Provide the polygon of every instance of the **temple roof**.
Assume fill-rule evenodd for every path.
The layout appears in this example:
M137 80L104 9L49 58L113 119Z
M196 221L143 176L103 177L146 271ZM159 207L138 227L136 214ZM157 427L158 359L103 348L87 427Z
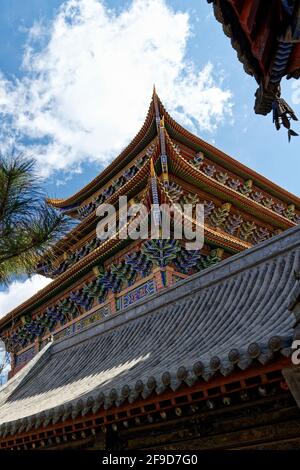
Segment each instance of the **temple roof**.
M164 117L164 131L170 178L177 174L195 185L199 184L204 191L217 198L233 204L237 209L256 216L263 224L267 223L278 229L286 229L292 227L298 221L287 218L285 214L267 206L264 200L257 201L254 196L262 190L267 192L257 195L271 201L270 196L278 199L274 201L274 206L281 207L283 201L287 205L286 209L294 205L297 212L300 208L300 199L296 196L291 194L199 138L185 129L168 114L158 96L154 91L147 116L144 125L132 142L109 167L78 193L67 200L52 200L52 204L62 208L70 207L71 203L80 203L103 187L104 183L111 182L115 175L138 155L142 155L143 159L134 175L106 197L105 202L115 204L121 194L134 195L149 185L149 169L150 159L155 157L159 166L160 144L158 133L160 118ZM86 250L86 254L73 263L68 264L66 270L58 274L54 281L0 319L0 328L6 327L12 318L16 321L20 315L25 315L33 309L57 295L92 269L96 262L103 262L104 256L108 256L113 247L116 251L119 246L117 242L102 243L101 247L96 244L91 248L94 239L97 220L95 207L91 212L82 219L80 223L54 246L52 252L52 258L58 260L59 267L75 250L74 246L80 250ZM179 140L197 153L201 148L209 158L206 163L207 167L214 163L219 166L214 176L209 176L205 169L199 169L193 166L176 144ZM250 247L249 243L222 231L213 230L206 226L206 235L210 241L218 242L218 246L222 246L222 240L235 252ZM250 180L254 183L252 197L241 192L218 180L217 175L225 169L244 179L241 185ZM79 247L77 242L85 237L82 243ZM294 213L300 219L300 214Z
M159 394L168 389L176 390L183 385L191 386L199 380L209 381L217 374L227 376L256 365L274 361L283 355L289 356L293 332L294 318L287 308L298 287L294 272L299 270L300 256L300 227L297 226L272 239L232 257L161 292L91 326L76 335L50 343L0 390L0 435L13 434L61 420L97 411L102 407L119 406L127 400L131 402L148 397L153 393Z
M300 198L289 192L225 153L187 130L171 117L154 89L146 118L142 127L135 137L129 144L100 174L84 187L74 194L65 199L48 199L49 204L59 209L63 209L72 215L72 210L104 186L108 182L123 168L131 161L133 160L140 151L150 144L157 135L157 130L156 125L160 118L164 117L165 126L171 137L189 144L197 151L202 150L207 152L211 158L230 171L234 171L238 175L244 178L250 178L263 189L269 190L268 192L284 201L300 206Z

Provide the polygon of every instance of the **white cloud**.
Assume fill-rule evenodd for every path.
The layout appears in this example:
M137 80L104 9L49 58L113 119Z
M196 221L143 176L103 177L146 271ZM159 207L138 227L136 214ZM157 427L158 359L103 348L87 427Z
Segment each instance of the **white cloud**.
M7 290L0 292L0 317L11 311L11 310L19 305L23 302L28 299L41 289L51 282L51 279L45 277L40 275L33 275L32 277L22 282L18 281L11 283Z
M0 74L0 113L4 119L0 134L4 149L17 140L19 147L36 158L43 174L47 176L55 170L72 170L84 161L96 161L105 163L127 144L142 124L152 91L153 82L170 112L186 126L199 131L213 131L231 111L231 92L222 88L219 80L221 70L216 77L212 64L206 64L201 70L185 56L190 35L190 19L188 13L176 12L166 5L165 0L135 0L120 12L107 9L101 0L68 0L62 6L52 24L45 27L36 23L28 34L28 42L25 49L23 66L24 78L12 82Z

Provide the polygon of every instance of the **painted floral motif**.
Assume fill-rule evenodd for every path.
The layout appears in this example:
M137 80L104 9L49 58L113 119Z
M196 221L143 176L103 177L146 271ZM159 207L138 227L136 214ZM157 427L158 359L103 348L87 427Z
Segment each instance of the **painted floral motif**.
M179 201L183 193L183 189L179 185L174 182L170 183L167 183L166 188L170 197L173 202L175 202Z
M261 242L269 238L270 234L269 230L265 228L261 227L259 227L259 228L255 230L252 236L252 240L254 244L260 243Z
M227 180L228 180L229 176L228 174L220 171L216 173L216 177L217 181L221 183L222 184L226 184Z
M220 248L219 248L212 250L207 256L201 256L198 263L197 264L198 269L201 270L211 267L222 260L224 250Z
M213 202L211 201L204 201L204 216L205 218L209 217L213 210L214 210L215 206Z
M245 221L241 226L240 233L240 237L246 241L249 239L256 228L256 227L255 223L249 221Z
M210 177L213 177L216 171L216 169L214 165L205 165L204 169L203 170L206 175Z
M250 195L252 191L253 181L251 179L244 181L244 184L239 187L239 190L243 195L248 196Z
M260 191L256 191L251 194L252 199L256 202L261 203L264 197L264 196Z
M233 214L235 215L230 216L225 223L225 230L232 235L234 235L237 231L243 222L243 221L242 217L238 214Z
M197 266L200 256L200 250L186 250L182 247L180 252L174 261L175 266L178 271L186 274L192 269Z
M277 203L273 205L273 209L277 214L282 215L285 209L285 206L283 204Z
M215 209L214 210L210 216L210 220L209 218L211 224L216 227L220 227L224 222L228 216L230 211L231 205L230 203L226 203L222 205L222 206Z
M204 156L203 152L198 152L192 160L190 160L190 162L195 168L200 169L200 168L202 165L204 160Z
M231 178L227 181L227 185L232 189L237 191L239 188L241 184L241 181L239 179Z
M160 267L164 267L168 265L173 259L175 259L177 254L180 250L180 248L177 240L153 239L155 240L150 240L145 242L141 250L144 255L156 265Z
M274 203L273 199L271 198L266 198L266 197L262 199L262 204L266 207L270 209L271 209Z

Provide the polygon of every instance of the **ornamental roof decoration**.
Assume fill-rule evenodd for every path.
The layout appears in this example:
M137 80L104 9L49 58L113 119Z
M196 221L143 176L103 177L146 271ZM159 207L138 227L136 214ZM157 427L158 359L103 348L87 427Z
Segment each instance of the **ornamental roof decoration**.
M216 19L222 24L224 32L230 39L231 43L244 67L245 71L250 75L254 76L259 86L255 94L255 113L264 115L273 112L273 121L277 130L283 125L288 131L288 138L299 135L291 127L291 121L298 120L294 112L281 96L281 80L285 77L299 79L300 75L300 0L279 0L275 2L267 2L263 0L208 0L208 3L212 3Z
M300 222L300 199L264 178L188 131L175 121L168 114L154 89L151 102L145 122L138 134L127 147L99 176L73 196L64 200L48 200L49 204L67 212L70 216L79 218L79 222L64 239L60 240L53 249L55 260L45 257L38 267L38 271L55 279L50 284L0 320L1 328L13 318L17 319L44 304L48 305L50 300L63 292L64 301L81 308L90 307L88 289L82 295L82 285L78 292L78 280L85 276L96 266L124 247L124 241L108 240L102 243L95 235L97 221L96 212L97 205L103 202L117 205L119 196L125 194L132 200L139 200L150 195L151 190L151 166L156 176L156 185L160 198L173 203L200 202L204 203L206 248L205 257L195 254L189 258L184 252L174 260L174 266L180 267L182 274L193 265L197 271L210 263L204 259L208 256L215 260L214 253L223 251L225 257L243 250L263 241ZM30 322L30 328L36 332L46 320L43 308ZM89 276L88 283L99 282ZM107 293L103 292L97 296L104 299ZM132 282L136 275L132 270L131 275ZM49 307L54 308L56 304L52 302ZM95 285L91 285L90 291L92 293ZM197 255L200 260L196 263Z
M300 199L273 183L244 165L235 160L195 135L186 130L169 115L154 89L147 116L141 129L132 141L110 165L91 182L72 196L66 199L49 199L48 203L58 208L65 210L72 215L77 217L75 209L81 207L81 204L87 200L92 200L95 196L103 188L107 191L113 191L109 189L116 174L120 173L119 178L126 167L127 170L128 162L132 162L134 167L138 167L147 153L151 152L153 145L157 145L158 130L167 130L171 139L186 142L199 151L195 151L195 158L199 158L199 166L207 154L207 164L218 163L223 171L234 171L235 175L247 180L251 180L259 185L260 189L268 188L275 197L294 203L300 207ZM140 152L142 154L136 162L134 160ZM157 123L157 112L159 112L159 126ZM176 148L176 142L172 143ZM136 172L135 168L131 170ZM144 145L143 149L140 145Z
M232 171L228 172L224 167L225 155L219 160L217 164L213 162L210 155L204 155L203 151L196 152L192 159L183 155L178 146L171 138L169 133L179 129L180 135L187 134L190 142L200 139L188 133L168 116L155 91L149 108L154 113L153 118L156 123L158 136L149 143L144 153L119 173L117 177L106 183L102 189L95 185L95 195L91 196L76 209L76 214L82 221L66 238L57 244L57 254L65 252L64 247L69 247L73 234L75 238L95 222L95 212L97 205L103 202L114 203L119 195L133 191L146 181L147 171L146 163L152 155L156 161L160 152L160 160L162 179L169 179L169 165L174 175L181 175L193 176L198 185L199 181L212 191L218 194L223 193L223 197L231 196L231 201L237 202L242 207L246 206L249 211L253 206L252 201L262 206L255 209L258 213L262 213L266 219L274 220L274 216L270 219L271 211L287 220L279 225L278 229L283 229L293 225L289 221L297 223L300 219L295 203L297 200L297 208L300 207L299 199L294 196L290 195L287 203L282 201L282 195L286 200L286 192L279 188L275 188L281 192L275 196L258 186L253 176L258 177L263 180L263 186L271 187L276 186L243 167L244 171L248 171L248 177L237 177ZM47 269L47 262L45 267L41 266L42 272L52 276L60 273L61 267ZM71 253L72 262L82 255L79 249L79 255ZM66 267L69 261L59 263ZM249 200L241 200L240 194ZM70 214L75 216L74 206ZM236 162L234 162L237 169L241 165ZM146 121L151 119L149 111ZM270 232L268 228L264 228L265 233ZM169 132L165 126L169 122ZM65 206L68 212L70 206ZM279 217L275 217L277 224ZM263 208L270 209L266 212ZM90 184L86 188L90 190ZM113 168L113 163L109 166ZM55 201L50 202L55 205Z

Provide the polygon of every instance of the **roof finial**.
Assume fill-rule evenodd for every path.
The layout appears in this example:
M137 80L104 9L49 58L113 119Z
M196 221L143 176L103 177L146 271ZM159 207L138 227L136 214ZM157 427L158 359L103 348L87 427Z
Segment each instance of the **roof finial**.
M154 105L155 117L157 129L157 131L159 130L160 118L159 106L158 101L158 97L156 92L155 83L153 86L153 94L152 98Z

